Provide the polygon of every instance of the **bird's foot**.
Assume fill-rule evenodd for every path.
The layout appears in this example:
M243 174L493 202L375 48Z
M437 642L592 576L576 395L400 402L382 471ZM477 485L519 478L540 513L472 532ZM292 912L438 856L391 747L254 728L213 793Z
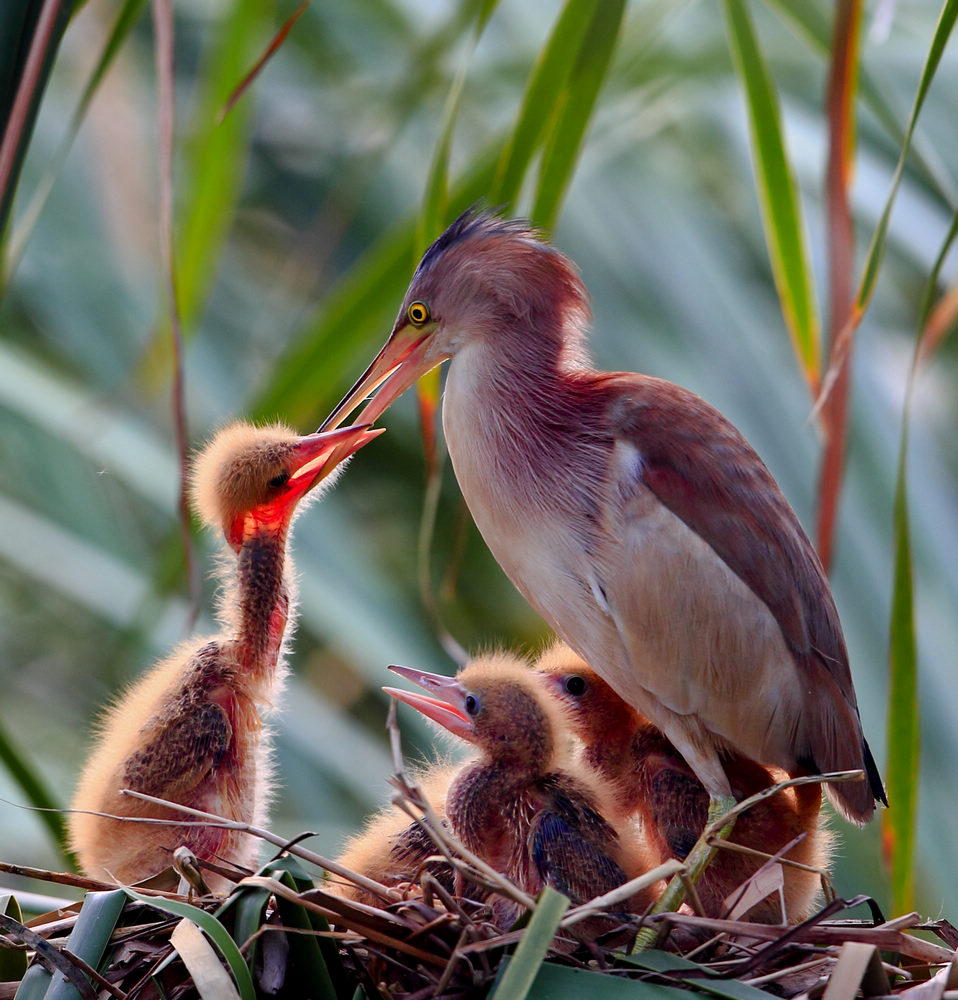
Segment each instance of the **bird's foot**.
M733 829L735 821L734 815L720 826L715 825L725 819L726 814L738 804L733 796L720 799L710 799L706 825L702 834L685 859L686 870L673 877L651 910L651 914L677 911L686 897L686 884L696 885L717 851L713 841L727 839ZM661 924L641 927L631 953L645 951L654 947L659 936Z

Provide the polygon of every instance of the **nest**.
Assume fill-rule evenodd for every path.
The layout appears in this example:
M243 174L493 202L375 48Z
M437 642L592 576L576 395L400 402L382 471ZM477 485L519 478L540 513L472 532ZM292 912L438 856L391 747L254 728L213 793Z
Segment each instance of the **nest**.
M204 1000L283 998L331 1000L468 1000L490 996L500 1000L635 997L639 1000L678 1000L677 990L734 1000L825 996L825 1000L896 996L910 1000L954 1000L958 995L958 930L946 920L924 921L916 912L887 921L870 897L837 898L824 871L825 907L793 927L754 923L734 917L781 886L781 856L770 857L739 889L727 920L704 916L692 886L687 886L692 912L623 916L620 904L641 888L684 869L676 860L579 907L549 887L535 900L465 848L450 832L403 770L399 733L391 713L394 802L431 837L436 851L411 882L384 886L304 847L311 833L289 841L265 830L134 792L126 793L178 812L174 825L183 826L182 813L193 814L196 823L245 831L278 849L274 857L255 873L198 861L183 848L175 852L173 869L135 888L0 862L2 872L87 890L84 899L22 922L17 904L0 891L0 999L171 1000L199 995ZM491 900L506 900L521 915L506 932L498 925ZM799 778L777 785L736 806L736 814L786 785L813 779ZM212 876L229 890L213 896L205 883ZM847 910L867 906L869 919L850 919ZM433 872L453 869L455 889ZM634 950L639 932L654 948ZM350 899L349 887L377 905Z
M0 983L0 998L45 996L58 982L84 1000L200 997L211 998L320 997L324 1000L464 998L495 996L497 1000L565 996L638 996L649 984L742 1000L827 994L827 1000L894 995L921 1000L941 1000L958 986L958 931L946 921L925 922L916 913L886 921L869 897L832 898L818 914L796 926L775 926L682 913L613 918L615 904L636 888L634 883L588 904L570 908L568 899L548 888L534 901L459 845L442 827L419 792L400 772L394 778L397 802L431 834L439 861L454 867L462 883L484 892L452 893L427 870L412 884L385 887L272 833L198 813L197 821L238 827L280 848L275 857L255 874L195 863L191 855L178 854L175 866L182 892L152 887L122 888L70 875L0 864L1 871L89 890L82 903L49 912L26 922L0 914L0 969L12 967L2 956L30 965L19 982ZM505 895L524 914L507 932L497 927L490 907L474 896ZM656 928L656 949L628 953L641 925ZM576 926L603 913L609 929L597 938L576 934ZM225 897L205 894L204 868L234 886ZM381 907L355 902L341 895L346 882L381 900ZM849 919L846 910L868 905L871 919Z

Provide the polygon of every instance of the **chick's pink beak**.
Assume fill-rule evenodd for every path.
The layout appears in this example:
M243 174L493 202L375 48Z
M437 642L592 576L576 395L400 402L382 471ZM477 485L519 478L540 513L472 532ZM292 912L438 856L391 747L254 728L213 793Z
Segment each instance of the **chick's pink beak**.
M296 465L288 483L289 489L299 495L304 495L330 474L339 464L383 432L383 428L372 428L365 424L307 435L299 439L294 450Z
M366 407L358 419L365 424L372 424L389 406L397 398L419 378L440 363L441 359L426 361L423 356L429 340L429 334L409 325L405 325L394 331L382 349L356 383L321 425L320 432L340 425L369 394L379 387L379 391Z
M428 718L442 726L455 735L469 742L475 742L475 730L473 722L466 710L467 691L453 678L402 666L392 665L387 668L428 691L434 692L438 697L432 697L389 687L382 688L391 696L415 708Z

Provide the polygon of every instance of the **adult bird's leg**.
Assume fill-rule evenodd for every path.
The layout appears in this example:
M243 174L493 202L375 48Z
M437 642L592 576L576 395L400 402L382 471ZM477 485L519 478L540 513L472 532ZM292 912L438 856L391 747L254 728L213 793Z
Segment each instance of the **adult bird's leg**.
M697 883L713 858L716 851L715 841L727 840L735 826L736 814L726 817L737 806L737 799L732 795L720 798L710 797L706 824L701 835L685 859L686 871L673 877L662 894L650 910L650 914L676 912L686 898L686 882ZM654 946L659 935L659 926L653 925L643 927L639 930L632 952L647 951Z

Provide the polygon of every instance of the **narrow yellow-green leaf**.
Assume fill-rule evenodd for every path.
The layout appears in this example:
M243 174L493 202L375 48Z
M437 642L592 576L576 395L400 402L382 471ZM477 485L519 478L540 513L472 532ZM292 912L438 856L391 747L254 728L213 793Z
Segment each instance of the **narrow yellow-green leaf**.
M810 265L796 184L787 158L779 108L772 79L759 47L745 0L724 0L733 58L745 92L759 197L771 264L785 321L798 359L810 384L817 384L820 372L820 332L815 299L813 273Z
M618 37L625 8L625 0L604 0L596 6L586 30L582 34L572 73L562 95L562 99L555 112L555 122L545 149L531 218L546 231L552 229L574 170L601 86L607 74Z
M904 170L905 163L914 131L925 97L933 79L958 13L958 0L946 0L939 16L932 42L923 68L890 191L870 245L857 298L858 309L861 313L866 309L874 287L884 250L891 213Z
M547 885L538 897L536 910L529 922L521 941L489 1000L524 1000L528 993L538 973L560 923L570 903L568 898Z
M188 143L183 188L187 192L181 237L177 245L177 286L184 330L188 332L202 303L213 274L235 206L249 149L248 133L253 103L247 99L241 102L220 122L220 113L233 90L248 69L271 26L273 0L238 0L210 37L210 50L191 127L193 141Z
M478 9L476 20L467 51L458 61L459 69L451 84L444 111L442 125L428 174L421 215L415 258L419 258L433 239L438 236L445 223L448 197L448 171L453 137L462 95L472 56L488 21L500 0L483 0Z
M492 205L509 205L515 201L531 160L539 146L548 124L554 120L555 110L560 101L575 62L581 39L596 9L597 0L567 0L547 43L540 53L527 87L517 121L499 162L495 181L489 193Z

